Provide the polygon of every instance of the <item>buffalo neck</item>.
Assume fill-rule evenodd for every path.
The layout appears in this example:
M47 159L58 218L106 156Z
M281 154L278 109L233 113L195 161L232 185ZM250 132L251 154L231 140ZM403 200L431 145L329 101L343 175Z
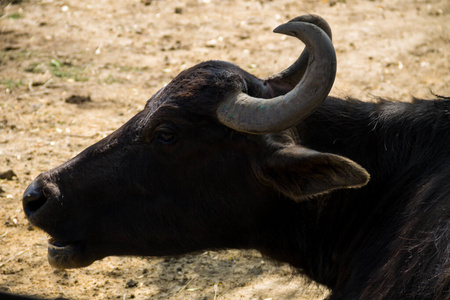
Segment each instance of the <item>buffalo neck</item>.
M280 198L261 227L266 240L257 247L262 253L277 260L286 262L296 267L314 280L333 288L352 280L365 280L374 268L381 263L382 251L388 251L388 245L401 224L396 215L404 209L409 195L402 193L411 186L420 184L427 174L417 177L417 170L426 169L430 172L439 167L438 160L444 156L448 157L446 147L429 148L429 143L450 143L448 132L450 128L450 119L448 115L450 108L450 101L441 100L431 101L417 100L413 103L406 103L382 101L375 103L327 98L321 108L298 126L299 141L301 145L319 151L342 155L362 165L372 175L368 185L362 188L337 191L327 195L297 203L291 200ZM383 214L383 221L378 217ZM435 109L439 105L443 109ZM375 257L381 259L368 259Z

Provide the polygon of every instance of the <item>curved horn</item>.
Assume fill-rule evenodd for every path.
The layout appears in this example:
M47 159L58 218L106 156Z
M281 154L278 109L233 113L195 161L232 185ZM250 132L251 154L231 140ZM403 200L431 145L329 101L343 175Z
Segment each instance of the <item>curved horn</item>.
M291 91L284 95L269 99L256 98L239 91L221 103L217 110L218 120L225 125L238 131L256 134L262 134L284 130L293 126L313 112L327 96L334 82L336 71L336 57L334 48L328 35L316 25L305 22L292 21L279 26L273 31L296 37L304 42L309 53L308 66L304 75L300 81ZM289 68L283 72L291 73L293 69Z
M308 65L309 56L309 52L306 48L300 56L291 66L284 70L265 79L266 82L270 85L280 85L280 84L284 86L288 85L292 88L300 81L304 74L306 70ZM312 14L296 17L288 22L305 22L313 24L317 26L323 30L328 36L332 41L332 32L330 27L326 20L319 16Z

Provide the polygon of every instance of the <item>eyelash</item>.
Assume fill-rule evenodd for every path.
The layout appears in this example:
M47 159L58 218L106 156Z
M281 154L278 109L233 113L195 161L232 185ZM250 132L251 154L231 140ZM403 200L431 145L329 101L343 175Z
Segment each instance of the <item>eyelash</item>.
M173 127L166 124L159 126L156 130L154 136L154 140L164 145L167 145L172 144L177 140L177 136L176 131Z

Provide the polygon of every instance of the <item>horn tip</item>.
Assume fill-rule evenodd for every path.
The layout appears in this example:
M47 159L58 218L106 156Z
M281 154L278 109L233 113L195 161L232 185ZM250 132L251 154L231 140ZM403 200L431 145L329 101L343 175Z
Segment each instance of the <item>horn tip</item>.
M283 34L291 36L296 36L296 33L288 28L286 27L291 27L289 23L285 23L285 24L280 25L273 30L274 34L275 33Z

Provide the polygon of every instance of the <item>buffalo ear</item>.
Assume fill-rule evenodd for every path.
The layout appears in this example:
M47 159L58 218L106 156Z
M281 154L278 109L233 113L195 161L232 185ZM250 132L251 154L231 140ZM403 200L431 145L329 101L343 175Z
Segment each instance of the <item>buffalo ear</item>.
M261 174L265 180L270 183L284 195L294 200L299 201L319 195L327 193L337 189L350 188L358 188L364 186L368 181L370 177L366 170L353 161L338 155L326 153L322 153L298 146L292 146L277 151L270 156L266 161Z

